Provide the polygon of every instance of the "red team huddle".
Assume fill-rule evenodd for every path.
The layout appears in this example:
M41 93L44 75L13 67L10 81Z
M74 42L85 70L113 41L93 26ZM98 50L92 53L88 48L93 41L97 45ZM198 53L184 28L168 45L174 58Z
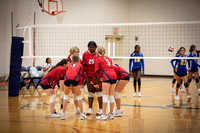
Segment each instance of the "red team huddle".
M76 113L81 113L80 119L83 120L87 118L83 110L82 102L81 89L84 85L84 80L87 85L89 109L86 113L88 115L92 115L92 106L94 98L94 92L97 95L99 104L99 111L95 114L100 115L96 118L101 120L114 119L114 116L117 117L124 115L120 108L121 101L120 98L120 93L129 81L130 77L127 71L117 65L112 65L112 61L109 57L105 56L105 48L101 46L97 47L96 43L92 40L88 45L88 50L83 55L82 61L80 60L79 55L79 49L76 47L72 47L70 50L70 54L68 58L60 61L56 66L51 69L49 73L42 78L41 82L41 86L46 92L50 97L50 110L49 117L59 117L64 121L65 117L66 108L70 90L72 90L74 97L74 101L76 108ZM61 110L60 114L54 111L54 106L56 99L56 95L54 91L55 86L60 80L61 91L62 89L61 102ZM108 115L106 115L106 109L109 100L110 102L110 110ZM117 107L117 111L114 111L114 102L116 102Z

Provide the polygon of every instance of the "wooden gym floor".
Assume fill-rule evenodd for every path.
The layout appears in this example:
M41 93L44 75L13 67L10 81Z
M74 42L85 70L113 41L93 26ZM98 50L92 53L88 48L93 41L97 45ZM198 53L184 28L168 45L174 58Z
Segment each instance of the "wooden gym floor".
M92 133L96 132L105 133L116 133L120 132L124 133L143 132L166 133L170 132L171 133L179 132L184 133L200 133L200 96L197 96L197 91L194 79L191 84L190 89L192 100L190 104L186 102L186 97L185 93L180 95L181 101L178 102L174 101L174 94L170 92L172 78L142 78L142 98L134 98L133 95L132 79L125 88L121 96L122 98L122 109L124 113L123 117L118 117L113 120L101 121L95 119L96 115L88 116L88 120L79 120L79 115L74 114L75 109L72 101L68 104L66 120L61 120L58 118L48 118L49 102L49 97L40 89L20 90L20 97L8 97L8 85L0 85L0 133L8 133L6 132L15 133L36 133L38 132L43 133L58 132L62 133L67 132L71 133L82 132ZM60 89L57 89L57 101L56 108L59 112L60 102ZM95 113L98 109L98 103L95 99L93 113ZM83 100L84 107L84 111L88 110L87 100Z

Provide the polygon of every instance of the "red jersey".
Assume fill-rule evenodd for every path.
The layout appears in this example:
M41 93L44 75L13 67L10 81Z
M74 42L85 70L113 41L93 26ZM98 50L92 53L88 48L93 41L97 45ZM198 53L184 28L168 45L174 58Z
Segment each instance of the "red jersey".
M80 85L83 85L84 84L83 79L83 67L81 63L77 62L76 62L71 69L71 65L73 63L68 64L66 71L65 78L64 76L66 82L67 79L68 80L74 80L80 82Z
M63 66L59 66L57 67L44 76L41 80L41 84L48 85L49 85L53 82L54 82L52 86L52 88L53 90L58 82L59 82L60 78L60 77L64 76L65 69L64 71Z
M128 76L130 74L128 72L119 66L113 66L115 73L116 71L117 76L117 80L123 79L124 78Z
M88 78L89 77L93 77L95 66L94 60L99 56L96 54L96 52L92 54L88 51L84 52L82 59L83 69L83 74L86 81Z
M113 67L112 66L112 61L109 57L105 56L106 60L109 62L110 66L108 66L107 62L104 60L102 56L98 57L95 59L95 68L94 75L92 80L93 84L95 80L95 76L98 77L99 77L99 76L101 73L102 71L103 75L103 81L112 80L117 80L117 76L115 72Z
M70 56L67 57L67 58L71 64L72 61Z

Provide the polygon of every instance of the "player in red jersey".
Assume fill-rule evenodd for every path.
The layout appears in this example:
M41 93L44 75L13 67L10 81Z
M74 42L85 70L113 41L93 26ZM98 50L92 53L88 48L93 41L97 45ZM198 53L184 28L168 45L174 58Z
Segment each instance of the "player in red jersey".
M70 51L70 53L67 59L68 59L71 64L72 61L71 59L73 55L79 55L79 53L80 51L78 47L74 46L72 48L71 46L69 53ZM61 97L61 111L60 112L62 113L63 104L64 90L64 77L65 76L61 77L60 82L60 87L62 92ZM80 113L80 110L78 106L75 93L73 89L72 90L73 95L74 93L73 98L76 109L75 113L78 114Z
M130 76L128 72L122 68L117 64L113 65L113 66L115 73L116 71L117 77L118 82L117 82L114 94L115 101L117 106L117 110L114 112L114 116L116 117L120 117L124 114L123 113L120 107L121 103L120 94L121 92L127 84L130 78ZM103 86L101 85L95 85L95 88L100 88ZM102 72L99 76L100 79L102 76Z
M71 87L73 88L76 95L77 102L80 109L81 115L80 119L82 120L87 118L83 112L82 101L81 91L80 88L79 84L82 85L84 84L83 78L83 67L81 63L78 61L80 61L79 56L75 55L72 58L72 63L68 64L66 71L64 85L65 83L64 90L64 96L63 109L63 113L61 115L60 119L64 120L65 118L65 114L68 98L69 93L71 89Z
M104 57L105 52L105 48L101 46L97 48L97 54L100 56L95 59L95 72L91 82L91 84L94 84L95 78L100 76L99 75L102 71L103 73L103 81L102 85L103 97L103 113L102 115L97 117L97 119L103 120L107 120L109 116L110 119L114 119L113 109L114 107L114 93L116 85L117 76L112 66L112 61L109 57L105 56ZM106 110L108 102L109 100L110 102L110 112L107 118L106 114Z
M50 110L49 117L60 117L60 115L58 113L54 112L54 107L56 99L56 95L54 91L54 89L57 83L59 82L60 78L61 77L63 76L66 68L69 61L68 59L64 59L62 60L57 64L56 65L56 66L51 69L48 74L45 75L41 80L41 86L50 97ZM51 87L51 83L53 82L53 84Z
M120 94L121 92L127 84L130 79L130 76L128 72L116 64L113 67L117 75L117 80L118 80L115 90L114 94L115 100L117 106L117 110L114 112L114 116L119 117L120 117L124 114L123 113L120 107L121 103Z
M85 80L87 85L88 93L88 98L89 108L87 112L86 111L86 115L91 115L92 113L92 109L94 98L94 93L96 92L98 98L99 106L99 111L95 114L100 115L102 114L102 88L98 88L96 89L92 83L91 85L92 76L93 78L95 66L94 61L98 56L96 53L96 50L97 46L95 42L94 41L90 41L88 44L88 51L84 52L82 59L83 68L83 72ZM95 83L96 84L102 84L99 78L96 78Z

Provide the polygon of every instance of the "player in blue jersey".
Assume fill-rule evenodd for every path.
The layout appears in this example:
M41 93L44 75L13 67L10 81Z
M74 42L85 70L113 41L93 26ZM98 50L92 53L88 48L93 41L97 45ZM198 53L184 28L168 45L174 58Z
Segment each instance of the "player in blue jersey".
M174 74L172 82L172 85L171 92L174 92L172 93L176 92L174 88L175 87L176 79L176 73L174 69ZM185 89L182 88L183 79L181 77L181 82L179 92L185 92ZM179 49L176 54L176 56L181 54L179 54ZM175 60L174 59L174 61L175 61Z
M199 61L197 60L192 59L191 61L190 59L191 67L191 68L188 72L189 77L188 75L189 79L188 80L189 85L192 80L192 77L194 73L194 79L195 77L196 84L198 91L198 95L200 95L200 89L199 76L199 72L198 67L200 67L200 66L197 62ZM189 57L197 57L196 50L197 50L195 45L191 45L190 48L189 53L190 51Z
M136 97L138 95L138 97L141 97L141 74L143 75L144 73L144 60L139 58L134 58L136 59L130 59L129 62L129 70L130 74L133 74L134 80L133 87L134 85L134 90L135 92L133 96ZM143 55L140 51L140 47L139 45L135 45L135 49L133 53L129 56L132 57L143 57ZM138 94L137 93L136 85L138 81ZM141 73L141 68L142 68L142 72ZM132 63L133 61L133 65Z
M171 62L171 64L174 69L176 73L176 78L177 82L176 89L176 93L175 100L180 100L179 95L178 97L178 92L180 85L181 81L181 77L183 77L185 89L186 89L187 101L190 102L191 98L189 91L189 87L187 74L187 69L186 65L188 61L188 68L189 68L188 70L190 70L190 60L187 59L172 59ZM187 57L187 55L185 55L185 53L186 51L184 47L181 47L179 50L180 55L175 56L178 57ZM175 60L176 64L175 62L175 65L173 64L174 60Z

